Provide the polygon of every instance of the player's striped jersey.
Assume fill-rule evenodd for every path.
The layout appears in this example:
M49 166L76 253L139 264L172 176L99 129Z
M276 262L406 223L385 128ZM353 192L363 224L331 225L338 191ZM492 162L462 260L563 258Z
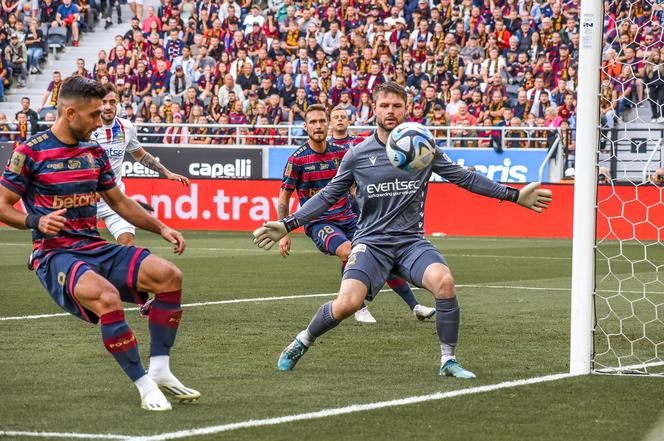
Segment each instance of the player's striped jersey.
M358 144L364 140L364 138L356 136L348 135L344 138L340 139L332 137L328 137L327 142L336 144L346 148L347 149L352 147Z
M338 166L348 149L335 144L328 143L325 153L318 153L311 148L307 142L294 152L288 159L281 184L283 189L297 192L300 204L303 204L328 184L337 173ZM351 207L348 194L346 194L328 209L307 224L313 223L323 220L343 221L356 217Z
M108 126L103 125L91 134L91 140L98 142L104 149L110 161L115 177L117 185L121 185L122 168L125 152L131 152L141 148L137 138L137 132L135 126L127 119L116 117L112 125Z
M35 229L32 234L34 243L33 264L37 268L39 259L49 252L72 249L92 249L108 243L100 237L96 227L97 192L110 190L116 186L112 169L105 151L94 142L84 142L74 145L64 144L49 130L34 136L16 148L0 179L1 184L21 197L28 214L46 215L59 209L66 208L64 228L55 236L47 236Z

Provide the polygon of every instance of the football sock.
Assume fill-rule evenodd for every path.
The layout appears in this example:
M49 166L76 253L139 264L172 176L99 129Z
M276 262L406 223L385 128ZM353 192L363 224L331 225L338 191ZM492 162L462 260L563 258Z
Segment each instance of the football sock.
M456 297L449 299L436 299L436 323L437 333L441 343L441 349L443 360L454 358L455 350L457 344L460 324L460 309L458 301Z
M387 283L389 287L401 297L407 304L412 311L418 303L415 297L413 292L407 282L402 278L395 277L387 278Z
M143 375L143 376L133 382L139 391L141 397L143 397L153 390L158 389L158 385L147 375Z
M141 362L137 341L132 331L125 321L124 310L117 310L102 315L100 318L102 339L107 350L113 355L124 371L133 382L145 375L145 370Z
M155 294L155 298L152 303L149 318L149 329L151 338L150 353L151 357L169 355L171 347L174 343L182 313L180 304L181 300L181 290L162 293Z
M307 328L303 333L306 333L304 338L299 338L306 346L310 346L315 340L326 332L332 329L338 325L341 321L334 319L332 312L332 301L329 301L321 306L309 324Z

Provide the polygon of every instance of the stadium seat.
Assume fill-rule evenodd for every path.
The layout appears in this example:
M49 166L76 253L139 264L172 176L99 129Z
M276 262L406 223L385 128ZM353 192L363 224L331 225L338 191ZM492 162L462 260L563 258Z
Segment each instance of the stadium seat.
M54 59L58 59L58 50L62 49L66 46L67 38L67 30L63 27L54 27L49 30L47 38L48 49L53 52Z

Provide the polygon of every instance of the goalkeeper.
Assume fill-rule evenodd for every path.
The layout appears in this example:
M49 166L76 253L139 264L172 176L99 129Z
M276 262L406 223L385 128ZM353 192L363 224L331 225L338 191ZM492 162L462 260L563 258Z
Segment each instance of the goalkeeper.
M432 293L436 302L436 326L442 353L439 375L470 379L476 375L462 367L455 356L460 324L460 310L455 291L454 280L443 256L423 235L424 207L428 182L433 171L455 184L478 194L516 203L540 213L552 199L550 190L539 189L539 183L533 183L520 190L502 185L453 163L439 149L431 166L414 173L405 172L392 166L385 151L385 144L391 131L406 119L407 92L395 82L387 82L375 88L374 97L377 133L348 151L342 160L337 174L330 183L292 215L280 221L267 222L254 232L255 242L259 247L269 249L289 232L317 217L346 194L353 183L357 183L357 199L361 212L360 219L337 298L321 306L309 324L284 350L278 360L278 369L284 371L291 370L317 338L333 328L360 308L365 298L372 299L383 286L388 275L394 271L415 285L426 289Z

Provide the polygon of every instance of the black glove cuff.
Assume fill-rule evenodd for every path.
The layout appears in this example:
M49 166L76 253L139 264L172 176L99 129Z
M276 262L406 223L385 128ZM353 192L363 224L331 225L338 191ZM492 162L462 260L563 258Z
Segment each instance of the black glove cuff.
M506 192L504 200L510 201L515 203L518 201L519 195L519 190L512 187L506 187Z
M300 223L298 219L293 215L290 215L282 219L282 221L288 233L300 227Z
M37 229L39 224L39 222L42 216L35 214L28 214L25 220L25 224L28 229Z

